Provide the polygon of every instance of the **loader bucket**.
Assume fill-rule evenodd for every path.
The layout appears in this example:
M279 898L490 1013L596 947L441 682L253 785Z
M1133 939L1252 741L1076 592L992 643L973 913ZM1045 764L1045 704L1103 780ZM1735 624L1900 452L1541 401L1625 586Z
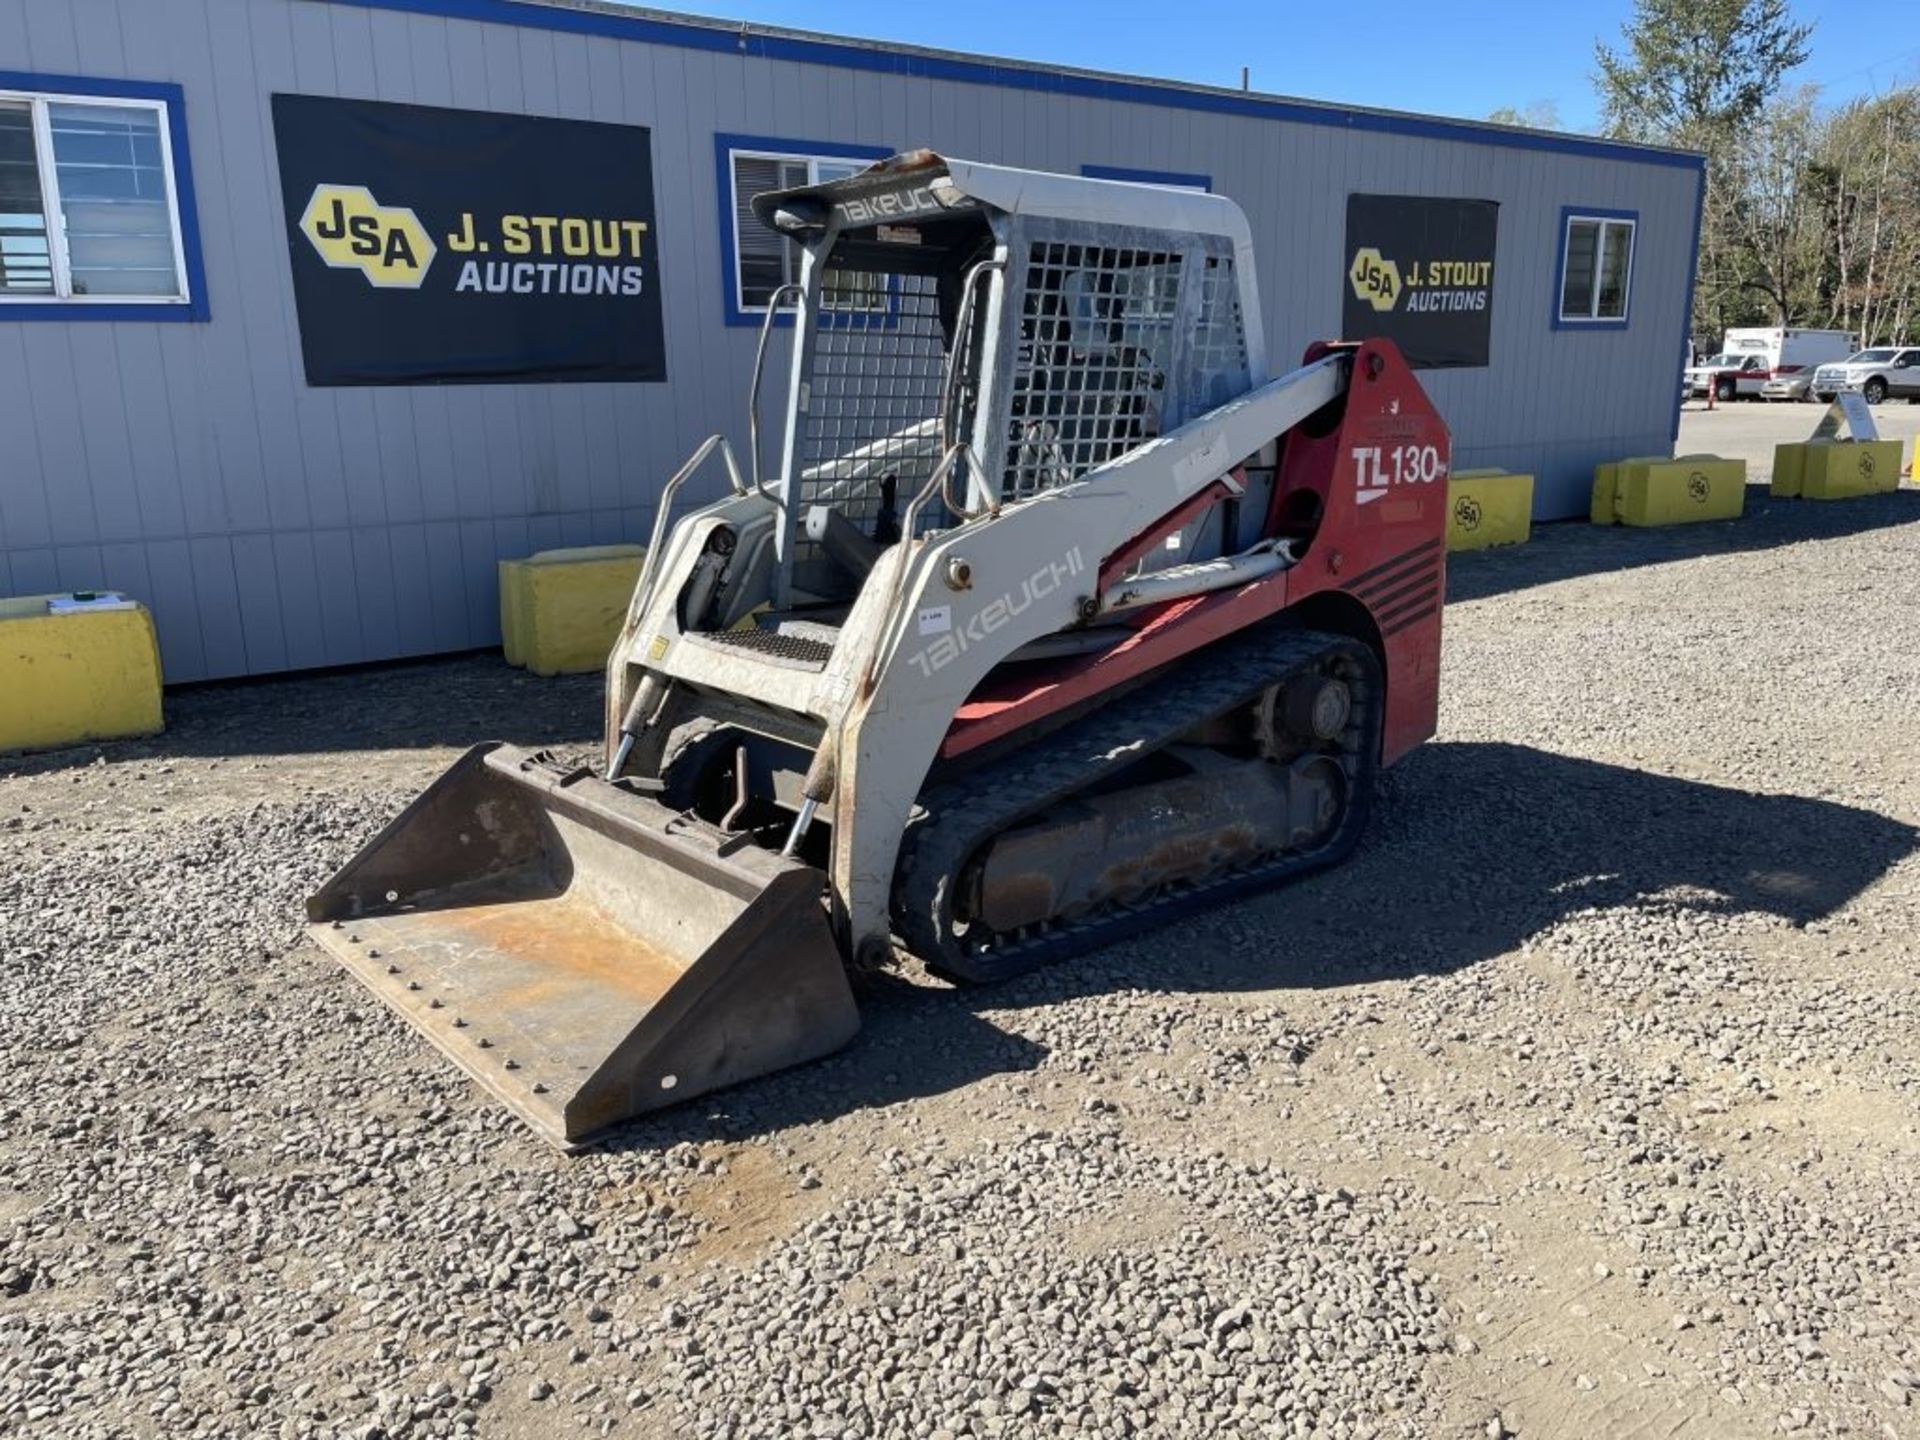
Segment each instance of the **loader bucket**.
M820 872L747 843L584 770L565 771L538 755L500 744L470 750L308 901L313 938L548 1140L569 1149L621 1119L832 1052L856 1034L859 1017L824 907Z

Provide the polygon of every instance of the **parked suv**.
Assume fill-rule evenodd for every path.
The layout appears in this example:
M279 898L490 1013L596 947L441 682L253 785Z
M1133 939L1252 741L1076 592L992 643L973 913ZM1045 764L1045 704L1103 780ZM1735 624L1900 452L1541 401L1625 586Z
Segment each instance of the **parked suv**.
M1841 364L1821 365L1816 371L1812 387L1813 395L1820 401L1830 401L1842 390L1859 391L1871 405L1891 397L1904 397L1920 403L1920 347L1891 347L1881 346L1860 351Z

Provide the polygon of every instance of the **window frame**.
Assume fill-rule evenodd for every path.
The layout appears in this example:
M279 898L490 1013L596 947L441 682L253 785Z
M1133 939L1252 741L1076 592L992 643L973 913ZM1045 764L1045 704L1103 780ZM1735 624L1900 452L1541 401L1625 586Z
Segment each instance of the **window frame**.
M740 285L740 259L736 227L737 199L734 157L780 161L829 162L859 161L868 163L889 157L896 152L890 147L715 132L717 197L720 223L722 273L721 280L725 322L728 326L760 328L768 313L767 306L745 306ZM775 326L791 326L794 320L793 307L782 307L773 314Z
M0 100L29 102L33 108L33 131L55 294L0 294L0 320L201 322L210 318L186 129L184 92L179 84L69 76L0 70ZM167 186L178 296L85 295L59 292L72 284L46 107L59 104L147 108L161 115L159 130L162 167Z
M1143 169L1095 164L1081 164L1080 171L1081 177L1159 185L1212 194L1212 176L1206 174Z
M1558 236L1558 252L1551 303L1551 327L1556 330L1615 330L1627 328L1630 323L1640 215L1638 211L1585 206L1566 206L1561 209ZM1622 312L1619 316L1569 315L1564 312L1565 288L1573 223L1593 222L1600 227L1596 239L1593 296L1592 305L1597 308L1599 301L1600 262L1605 252L1605 235L1608 225L1626 224L1628 231L1627 261L1623 287Z

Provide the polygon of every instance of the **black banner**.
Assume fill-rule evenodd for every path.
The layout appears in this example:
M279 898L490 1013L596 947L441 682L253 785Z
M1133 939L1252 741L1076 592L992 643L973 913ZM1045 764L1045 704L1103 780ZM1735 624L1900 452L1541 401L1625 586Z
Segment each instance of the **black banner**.
M641 127L276 93L272 107L307 382L314 386L559 381L662 381L666 379L649 130Z
M1414 368L1488 366L1499 205L1492 201L1353 193L1348 199L1341 338L1355 341L1379 336L1394 340Z

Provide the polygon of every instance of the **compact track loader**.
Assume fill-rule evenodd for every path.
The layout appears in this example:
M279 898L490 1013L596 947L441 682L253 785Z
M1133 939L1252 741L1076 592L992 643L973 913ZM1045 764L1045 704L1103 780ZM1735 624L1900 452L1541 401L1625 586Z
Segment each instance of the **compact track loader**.
M477 746L406 810L308 903L318 941L542 1134L570 1147L620 1119L835 1050L859 1028L847 970L905 949L956 981L994 981L1344 858L1365 824L1375 772L1433 733L1437 704L1449 435L1391 343L1314 344L1298 369L1270 376L1246 218L1223 196L980 165L919 150L834 182L758 196L755 213L803 250L802 279L774 296L754 378L745 475L724 438L712 437L662 489L645 567L608 666L604 763L582 770L503 744ZM778 463L762 475L758 392L774 310L797 312ZM670 519L681 487L717 456L728 482L721 499Z

